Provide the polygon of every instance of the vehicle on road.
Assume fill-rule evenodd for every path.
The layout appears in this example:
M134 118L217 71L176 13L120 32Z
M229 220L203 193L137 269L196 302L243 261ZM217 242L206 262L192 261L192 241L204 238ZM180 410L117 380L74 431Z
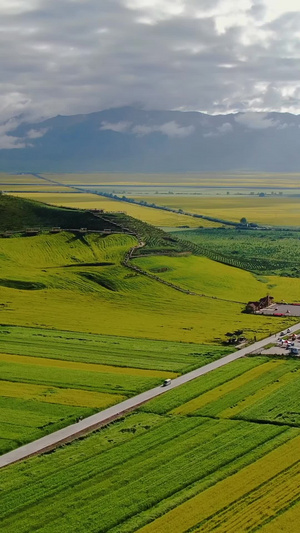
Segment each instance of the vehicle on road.
M293 355L299 355L299 349L295 347L291 347L290 350L290 354Z
M170 385L171 383L171 379L165 379L163 382L162 386L165 386L163 387Z

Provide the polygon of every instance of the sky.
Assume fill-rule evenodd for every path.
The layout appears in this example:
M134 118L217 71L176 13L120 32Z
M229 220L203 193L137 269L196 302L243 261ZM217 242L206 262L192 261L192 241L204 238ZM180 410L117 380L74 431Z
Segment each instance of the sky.
M137 104L149 109L197 110L211 114L244 111L275 111L300 113L300 0L0 0L0 121L3 132L13 130L14 124L12 118L21 115L32 121L61 114L66 115L91 112L113 107Z

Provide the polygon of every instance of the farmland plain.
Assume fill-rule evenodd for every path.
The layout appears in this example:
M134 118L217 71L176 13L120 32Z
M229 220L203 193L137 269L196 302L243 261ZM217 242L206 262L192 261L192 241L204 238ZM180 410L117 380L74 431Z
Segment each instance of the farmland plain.
M35 236L0 238L1 288L0 365L1 370L0 417L1 428L0 452L4 452L160 383L218 358L232 350L222 345L227 333L240 329L250 341L288 327L295 319L242 314L246 301L262 297L269 291L277 300L300 301L299 278L270 272L260 275L206 258L168 238L131 220L132 225L146 245L132 263L159 279L154 279L127 267L124 260L128 251L139 242L134 235L118 233L103 235L77 231L52 234L47 230ZM300 391L298 361L280 357L253 356L238 361L191 382L150 402L135 412L86 437L53 452L0 470L0 515L4 532L32 533L89 532L102 533L215 531L272 531L273 524L278 528L297 523L300 473L299 464L300 415L297 403ZM202 230L207 233L204 245L197 232L187 232L191 242L238 256L244 252L246 264L265 247L265 258L297 260L298 233L292 243L274 241L274 247L256 232L249 238L237 230ZM102 200L108 211L117 202L83 193L51 193L51 184L42 198L54 200L59 196L70 202L78 200L82 209ZM55 225L50 214L62 214L62 220L87 220L85 211L59 210L47 207L47 227ZM182 215L154 210L153 216L171 216L166 225L153 218L153 224L175 226ZM122 210L127 211L127 205L138 210L137 219L153 209L118 202ZM25 209L19 210L17 202L13 207L15 228L23 221ZM31 205L30 224L43 225L40 218L34 218L38 204ZM285 189L294 187L299 176L289 176ZM117 220L127 226L129 219L119 214ZM83 178L71 176L74 185ZM265 185L270 184L272 177L265 176ZM178 287L163 285L164 280ZM195 294L180 292L180 287ZM284 186L282 175L277 183ZM287 531L298 532L292 525Z
M89 415L160 383L164 378L173 378L182 373L217 359L228 352L228 348L196 344L131 339L124 337L95 335L46 329L0 326L1 347L0 362L1 373L0 414L1 429L0 453L56 430L75 421L80 417Z
M96 172L94 173L75 173L55 174L45 173L44 175L52 180L67 184L108 185L130 185L141 184L147 186L173 185L182 186L186 185L191 186L201 186L209 188L216 187L232 187L236 188L245 187L251 190L256 189L268 188L272 190L273 188L280 189L298 189L300 173L255 173L251 172L235 173L207 173L203 172L195 173L160 174L132 173L124 173Z
M133 236L119 234L102 236L98 234L83 235L62 232L58 234L46 233L32 237L13 237L1 240L1 322L7 325L0 328L1 346L0 363L2 380L0 418L4 428L1 439L0 448L3 452L90 414L158 384L167 377L171 377L215 359L227 352L226 348L193 344L188 333L192 330L182 327L181 342L186 335L188 343L170 343L144 339L136 340L140 309L137 305L143 303L150 287L157 284L143 276L132 275L122 264L123 256L136 241ZM161 340L172 335L170 331L162 332L169 322L168 316L170 307L176 298L171 289L165 287L165 319L152 305L161 306L161 292L158 288L147 303L148 317L157 317ZM155 337L153 323L145 321L141 336ZM115 320L117 315L123 322L123 330ZM122 330L125 337L119 337Z
M2 491L0 503L0 514L5 531L22 533L37 530L47 533L61 531L127 533L138 531L144 533L202 531L254 531L283 519L285 512L295 514L299 497L300 421L292 412L297 410L296 398L299 393L298 362L254 356L230 364L151 401L138 411L83 439L50 454L8 467L0 472ZM280 411L273 411L280 395ZM76 504L80 500L80 513Z
M239 222L241 218L245 217L249 222L267 225L282 226L300 226L300 197L267 196L261 197L257 195L249 196L245 197L241 196L215 196L212 192L210 197L202 196L191 197L182 195L178 196L169 196L135 197L140 201L146 200L161 205L173 208L180 208L188 212Z
M199 220L183 215L135 205L83 192L71 193L68 188L66 192L25 192L14 192L15 195L21 198L28 198L36 201L58 206L75 208L80 209L103 209L108 212L115 212L122 211L133 217L141 220L149 224L165 227L179 227L182 225L192 227L199 227ZM220 225L203 219L200 224L206 227L217 227Z
M299 175L264 174L260 175L244 174L238 175L221 174L155 175L141 175L100 173L102 174L45 174L44 176L60 187L66 185L65 191L61 188L61 193L50 192L35 192L31 191L19 193L16 186L16 194L55 205L62 205L71 207L127 211L129 215L161 227L175 227L180 225L214 227L214 223L201 218L201 223L191 217L144 207L83 192L75 196L67 192L67 187L74 186L93 191L115 193L119 196L132 196L137 200L184 211L237 222L244 216L250 222L262 224L285 226L300 226L299 213L299 197L298 193ZM48 183L40 179L41 188ZM39 180L38 176L33 176L33 180ZM162 196L159 191L164 191Z

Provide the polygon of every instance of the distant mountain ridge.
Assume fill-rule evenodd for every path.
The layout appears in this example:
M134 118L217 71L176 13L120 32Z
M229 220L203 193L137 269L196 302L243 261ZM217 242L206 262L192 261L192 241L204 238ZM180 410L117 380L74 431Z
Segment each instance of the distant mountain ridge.
M17 172L79 172L90 171L159 172L235 171L241 170L279 172L298 172L300 168L300 116L286 113L243 113L223 115L208 115L196 112L168 111L151 111L127 106L84 115L57 116L38 123L30 124L17 119L10 121L0 128L0 171Z

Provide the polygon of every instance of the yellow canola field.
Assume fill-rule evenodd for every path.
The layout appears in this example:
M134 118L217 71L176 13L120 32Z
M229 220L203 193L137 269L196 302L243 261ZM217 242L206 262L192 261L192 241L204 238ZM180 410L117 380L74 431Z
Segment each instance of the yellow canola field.
M16 185L29 183L32 184L37 184L37 185L42 183L42 180L30 174L16 174L16 175L5 173L0 173L0 189L2 184L13 184L11 185L18 184Z
M260 531L262 533L298 533L299 529L300 519L300 506L298 502L288 510L280 515L276 518L261 528Z
M298 461L295 465L271 479L264 486L256 488L252 493L249 493L220 513L195 530L195 533L209 533L213 530L222 533L244 532L252 530L258 526L267 522L280 513L284 511L285 507L298 500L300 495L300 464Z
M14 398L20 398L23 400L36 400L40 402L67 405L77 407L97 408L102 409L123 401L125 397L121 395L110 394L93 391L93 392L83 390L69 389L64 389L50 386L28 384L17 382L1 381L1 397Z
M284 360L270 361L252 369L238 377L225 383L225 384L217 387L186 403L181 405L172 411L170 412L173 414L182 415L186 415L195 411L203 407L213 401L239 388L247 383L272 370L283 363L284 363Z
M222 533L242 533L257 528L280 513L286 506L299 498L300 494L300 436L297 436L239 472L218 483L172 510L139 530L139 533L184 533L190 528L200 533L215 531ZM289 533L297 533L298 529L288 529ZM269 531L273 533L270 525Z
M43 173L43 176L47 177L53 180L68 184L82 184L84 183L92 185L146 185L150 186L163 185L182 185L210 187L212 186L229 187L266 187L299 188L300 173L294 173L283 174L279 173L254 173L249 172L237 173L227 172L182 173L170 174L124 173L102 172L100 173L89 173L59 174Z
M0 188L3 192L7 192L7 194L11 194L16 195L15 193L19 193L32 194L34 193L39 194L45 194L62 193L66 192L68 194L73 190L63 186L56 185L52 185L41 181L35 185L36 184L24 184L14 183L6 185L2 185L0 182Z
M250 197L237 197L223 196L217 197L195 196L191 197L187 196L167 196L139 197L138 200L144 200L169 207L176 208L180 208L185 211L237 222L244 216L250 222L264 224L289 226L290 225L300 226L300 198L286 197L261 197L256 196ZM202 223L202 219L198 224Z
M174 378L178 376L176 373L156 370L148 370L133 368L112 366L92 363L84 363L60 360L17 355L5 354L0 354L0 361L21 364L27 364L39 366L61 368L68 370L75 370L95 372L126 375L159 378Z
M45 192L37 193L16 193L13 195L23 198L28 198L37 201L53 205L83 209L103 209L108 212L123 212L133 217L155 226L164 227L177 227L183 225L193 227L197 227L201 226L210 227L221 226L212 222L183 215L169 212L147 207L132 204L88 193L74 193L70 192L62 193L49 193Z

